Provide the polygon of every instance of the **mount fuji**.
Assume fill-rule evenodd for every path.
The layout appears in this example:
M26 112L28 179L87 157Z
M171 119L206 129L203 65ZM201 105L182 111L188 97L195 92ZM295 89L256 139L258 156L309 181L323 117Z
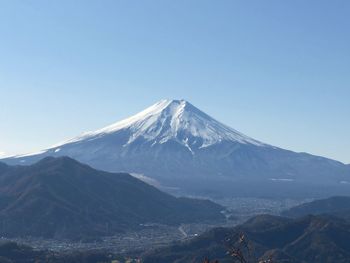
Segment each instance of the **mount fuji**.
M174 193L181 193L212 196L242 195L247 196L270 196L313 195L328 195L350 191L350 185L343 182L350 182L350 168L343 163L322 157L286 150L258 141L239 132L214 119L185 100L162 100L143 111L131 117L96 131L86 133L37 153L9 157L1 160L9 164L29 165L47 156L68 156L90 165L95 168L113 172L128 172L150 183Z

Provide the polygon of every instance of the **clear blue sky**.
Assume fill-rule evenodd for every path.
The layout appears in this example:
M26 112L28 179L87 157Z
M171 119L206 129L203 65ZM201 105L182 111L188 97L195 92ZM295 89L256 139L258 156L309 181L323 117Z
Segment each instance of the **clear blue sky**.
M350 164L350 0L263 0L249 1L222 0L218 1L194 0L138 0L105 0L99 1L73 0L0 0L0 151L11 153L27 152L44 148L84 131L97 129L135 113L163 98L183 98L219 120L248 135L265 142L296 151L303 151L336 159Z

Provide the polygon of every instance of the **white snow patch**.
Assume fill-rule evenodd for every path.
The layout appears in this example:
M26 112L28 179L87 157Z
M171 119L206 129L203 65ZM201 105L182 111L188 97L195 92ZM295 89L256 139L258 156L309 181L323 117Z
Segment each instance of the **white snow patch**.
M152 178L146 176L142 174L134 173L128 173L132 176L146 183L156 187L161 187L161 184L156 180Z
M43 150L39 151L31 153L17 155L13 156L13 158L17 158L28 157L30 156L42 154L47 152L47 150Z
M271 178L268 180L275 181L288 182L292 182L296 180L292 179L286 178Z

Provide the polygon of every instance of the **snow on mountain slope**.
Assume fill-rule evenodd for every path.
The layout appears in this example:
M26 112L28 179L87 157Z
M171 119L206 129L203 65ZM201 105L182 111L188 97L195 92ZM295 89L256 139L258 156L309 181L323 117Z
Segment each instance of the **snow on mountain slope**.
M201 111L185 100L162 100L157 103L137 114L131 117L101 129L93 132L87 132L80 136L54 146L58 147L65 144L75 142L97 138L123 130L129 130L130 136L124 146L132 143L141 138L147 141L151 141L155 144L161 144L173 139L185 146L191 151L193 146L200 148L207 147L225 140L254 145L264 146L265 144L248 137L229 127L217 121L208 115Z

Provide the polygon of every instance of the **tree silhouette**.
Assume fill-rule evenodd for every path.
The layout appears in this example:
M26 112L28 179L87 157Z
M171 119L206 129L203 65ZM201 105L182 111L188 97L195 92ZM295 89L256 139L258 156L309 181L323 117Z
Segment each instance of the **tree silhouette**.
M246 236L247 235L242 232L241 232L234 238L229 237L225 239L225 245L227 248L227 255L228 255L233 258L233 263L276 263L278 262L274 262L271 258L259 260L255 255L254 250L253 243L248 240ZM219 260L211 261L207 258L206 258L203 263L219 263Z

